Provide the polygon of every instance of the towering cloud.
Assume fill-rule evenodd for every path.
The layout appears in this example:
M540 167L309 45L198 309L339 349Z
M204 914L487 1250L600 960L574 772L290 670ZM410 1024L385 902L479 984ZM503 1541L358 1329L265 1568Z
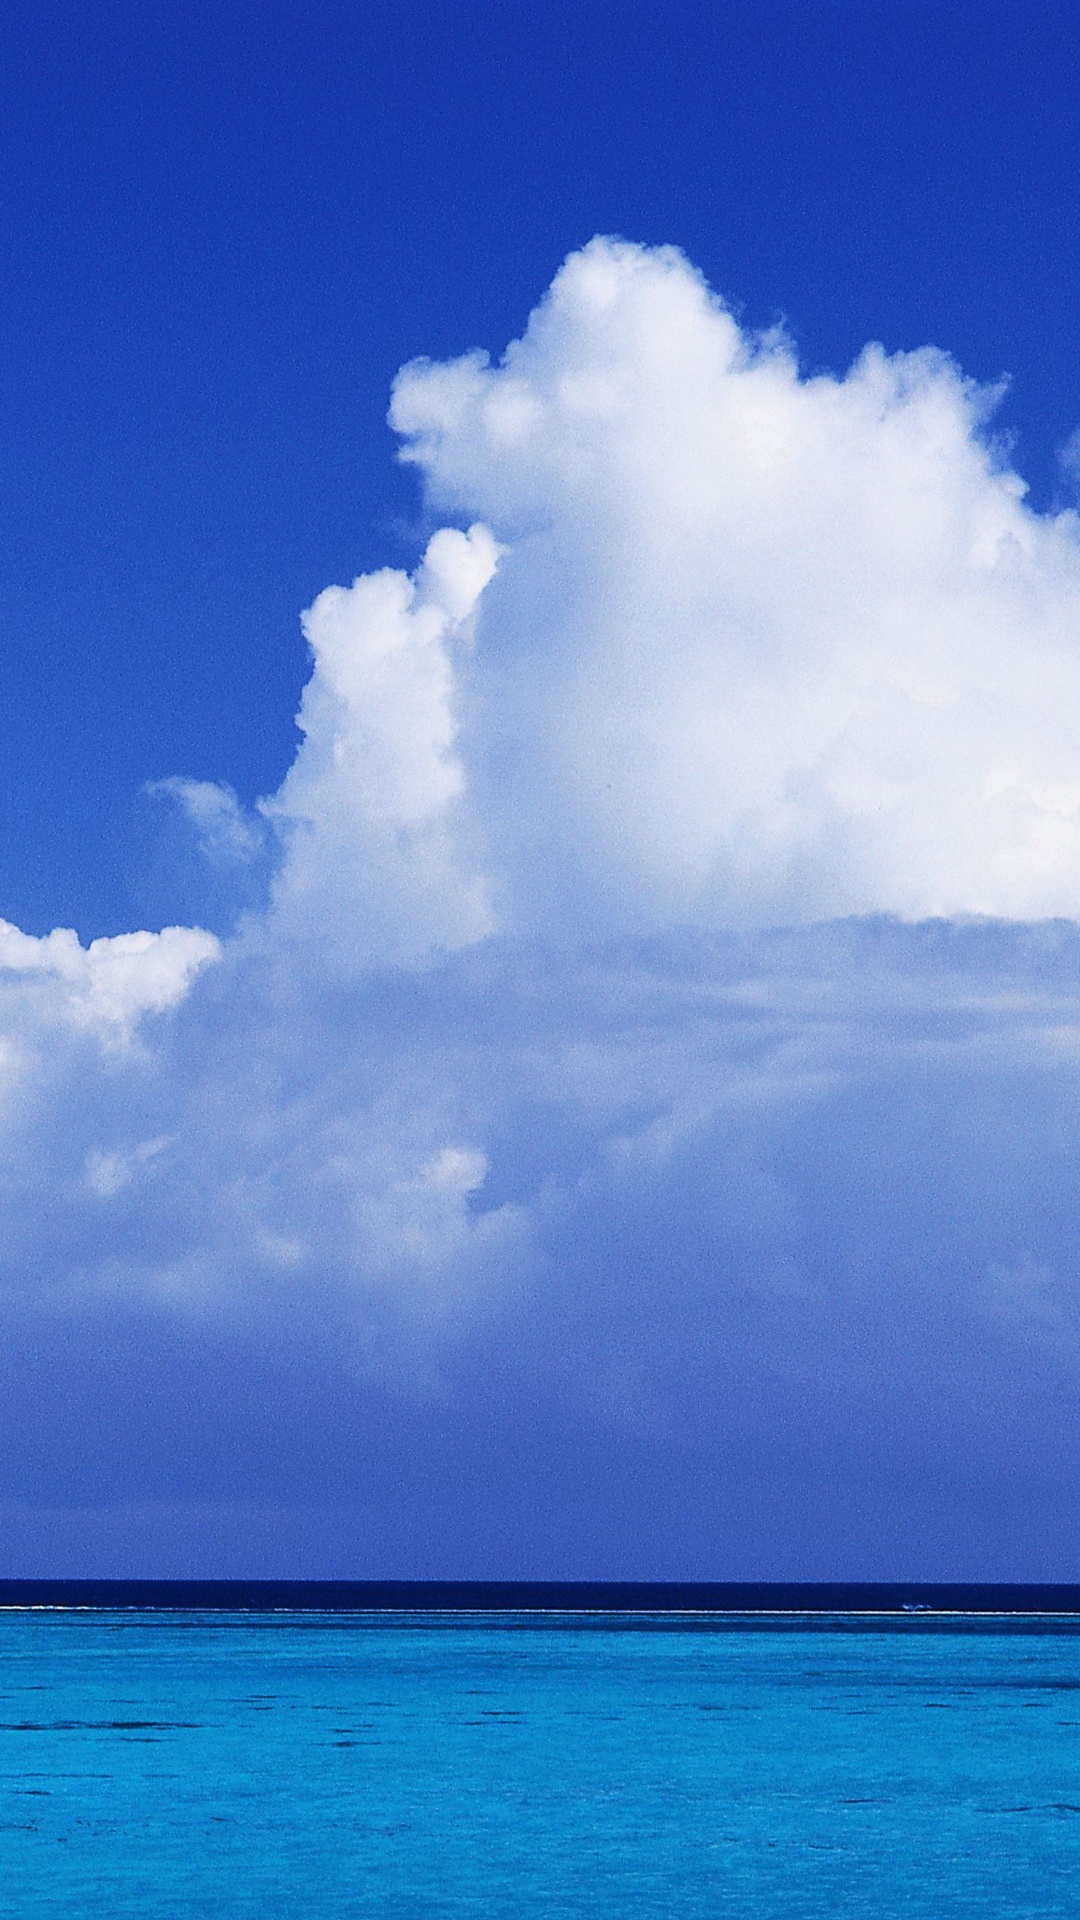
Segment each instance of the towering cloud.
M213 1513L266 1511L307 1572L1065 1573L1059 1515L1076 1512L1080 1273L1075 1247L1080 977L1080 543L1076 517L1036 515L984 432L991 403L942 354L866 351L847 376L803 378L783 336L749 337L678 254L598 240L572 259L498 367L481 355L402 371L391 416L441 525L412 575L391 569L324 592L304 618L312 657L296 758L279 791L248 815L229 789L172 775L159 788L188 814L221 889L236 874L237 930L225 940L180 927L93 942L0 926L0 1271L9 1537L109 1538L112 1570L146 1564L158 1506L180 1516L172 1570L229 1563Z
M305 741L278 795L263 806L282 836L285 853L274 894L274 934L313 941L323 953L333 943L345 965L408 962L439 948L452 949L484 937L493 927L486 880L461 849L467 815L464 771L457 747L455 664L470 649L473 608L496 569L498 550L489 530L477 524L466 534L446 527L432 537L415 580L390 570L323 592L303 620L315 663L298 718Z
M803 377L783 336L748 337L679 254L598 241L568 261L526 331L494 368L476 353L449 365L414 364L398 378L392 416L436 506L485 518L512 549L487 599L478 674L477 779L504 831L499 843L524 914L535 911L538 872L559 900L605 925L774 923L880 910L911 916L968 912L1024 917L1075 913L1080 900L1080 540L1075 514L1045 519L1024 507L1023 486L980 434L992 401L933 350L890 357L870 346L846 377Z

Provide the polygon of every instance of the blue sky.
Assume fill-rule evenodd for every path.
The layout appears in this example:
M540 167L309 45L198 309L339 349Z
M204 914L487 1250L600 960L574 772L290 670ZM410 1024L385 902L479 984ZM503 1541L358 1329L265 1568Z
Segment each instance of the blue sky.
M1 1498L8 1572L1074 1578L1080 1271L1074 1249L1080 883L1080 550L1069 439L1079 427L1075 10L854 4L575 8L505 5L10 6L0 24L0 219L8 268L0 328L0 535L5 588L0 779L0 1146L6 1217Z

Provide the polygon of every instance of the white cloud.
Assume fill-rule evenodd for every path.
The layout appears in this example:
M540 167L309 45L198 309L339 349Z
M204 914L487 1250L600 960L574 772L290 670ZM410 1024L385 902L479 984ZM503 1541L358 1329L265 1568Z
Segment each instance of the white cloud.
M0 920L0 1004L14 1009L15 1025L63 1023L76 1030L91 1031L107 1046L125 1042L144 1014L164 1012L181 1002L198 972L221 955L218 939L199 929L168 927L157 933L143 931L94 940L84 949L72 929L57 929L42 938L31 936Z
M323 592L303 619L315 666L297 720L305 739L279 793L262 808L283 838L286 855L276 880L271 915L274 938L312 942L350 967L416 960L433 949L466 945L493 930L488 882L468 849L470 823L465 803L465 774L457 748L455 661L471 644L470 615L498 563L499 549L486 528L476 524L466 533L444 528L433 537L415 579L390 569Z
M166 1137L139 1142L127 1151L105 1153L92 1150L86 1157L85 1180L87 1189L103 1201L111 1200L120 1193L142 1169L152 1163L169 1143Z
M195 828L201 852L214 865L229 867L249 864L263 852L264 836L259 823L246 815L233 789L220 783L174 776L149 783L145 791L151 796L162 796L174 800Z
M866 351L845 378L802 377L786 340L746 335L679 254L599 240L568 261L526 331L495 368L475 353L447 366L419 362L398 376L392 416L436 506L484 517L511 549L485 601L473 695L483 719L469 757L523 921L571 913L602 926L778 923L887 909L908 916L965 912L1035 917L1080 909L1080 541L1076 516L1040 517L979 435L989 402L942 353Z
M1080 939L1074 926L943 919L905 927L900 916L1080 913L1080 546L1075 519L1038 517L978 438L985 402L942 355L866 353L847 377L802 379L782 338L748 339L678 255L599 242L571 260L506 361L407 368L393 410L434 503L469 524L436 531L415 574L390 569L323 592L304 618L312 655L297 756L279 791L248 814L227 787L177 778L160 784L183 808L218 874L273 867L268 896L226 941L180 926L81 944L67 929L38 940L0 922L0 1176L5 1204L0 1309L102 1317L134 1302L194 1345L222 1332L298 1367L483 1400L512 1455L523 1404L572 1405L625 1433L676 1433L714 1457L714 1434L766 1451L792 1430L809 1474L819 1436L865 1430L867 1404L938 1446L958 1394L990 1447L1041 1367L1072 1378L1080 1297L1074 1241Z

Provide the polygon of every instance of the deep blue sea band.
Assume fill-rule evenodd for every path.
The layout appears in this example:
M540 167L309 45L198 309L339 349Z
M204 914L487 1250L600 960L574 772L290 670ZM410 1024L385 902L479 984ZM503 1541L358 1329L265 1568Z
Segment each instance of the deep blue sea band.
M758 1615L896 1615L914 1621L927 1614L1016 1615L1080 1615L1080 1584L936 1583L556 1582L8 1579L0 1581L0 1608L84 1608L108 1610L262 1612L276 1611L453 1614L472 1613Z

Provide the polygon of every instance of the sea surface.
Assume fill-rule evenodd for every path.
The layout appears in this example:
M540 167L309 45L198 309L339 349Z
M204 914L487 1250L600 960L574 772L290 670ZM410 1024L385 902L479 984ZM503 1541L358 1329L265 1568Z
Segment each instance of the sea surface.
M825 1920L998 1920L1080 1914L1080 1620L815 1617L760 1618L611 1615L12 1611L0 1613L0 1912L17 1920L205 1916L231 1920L474 1920L597 1920Z

